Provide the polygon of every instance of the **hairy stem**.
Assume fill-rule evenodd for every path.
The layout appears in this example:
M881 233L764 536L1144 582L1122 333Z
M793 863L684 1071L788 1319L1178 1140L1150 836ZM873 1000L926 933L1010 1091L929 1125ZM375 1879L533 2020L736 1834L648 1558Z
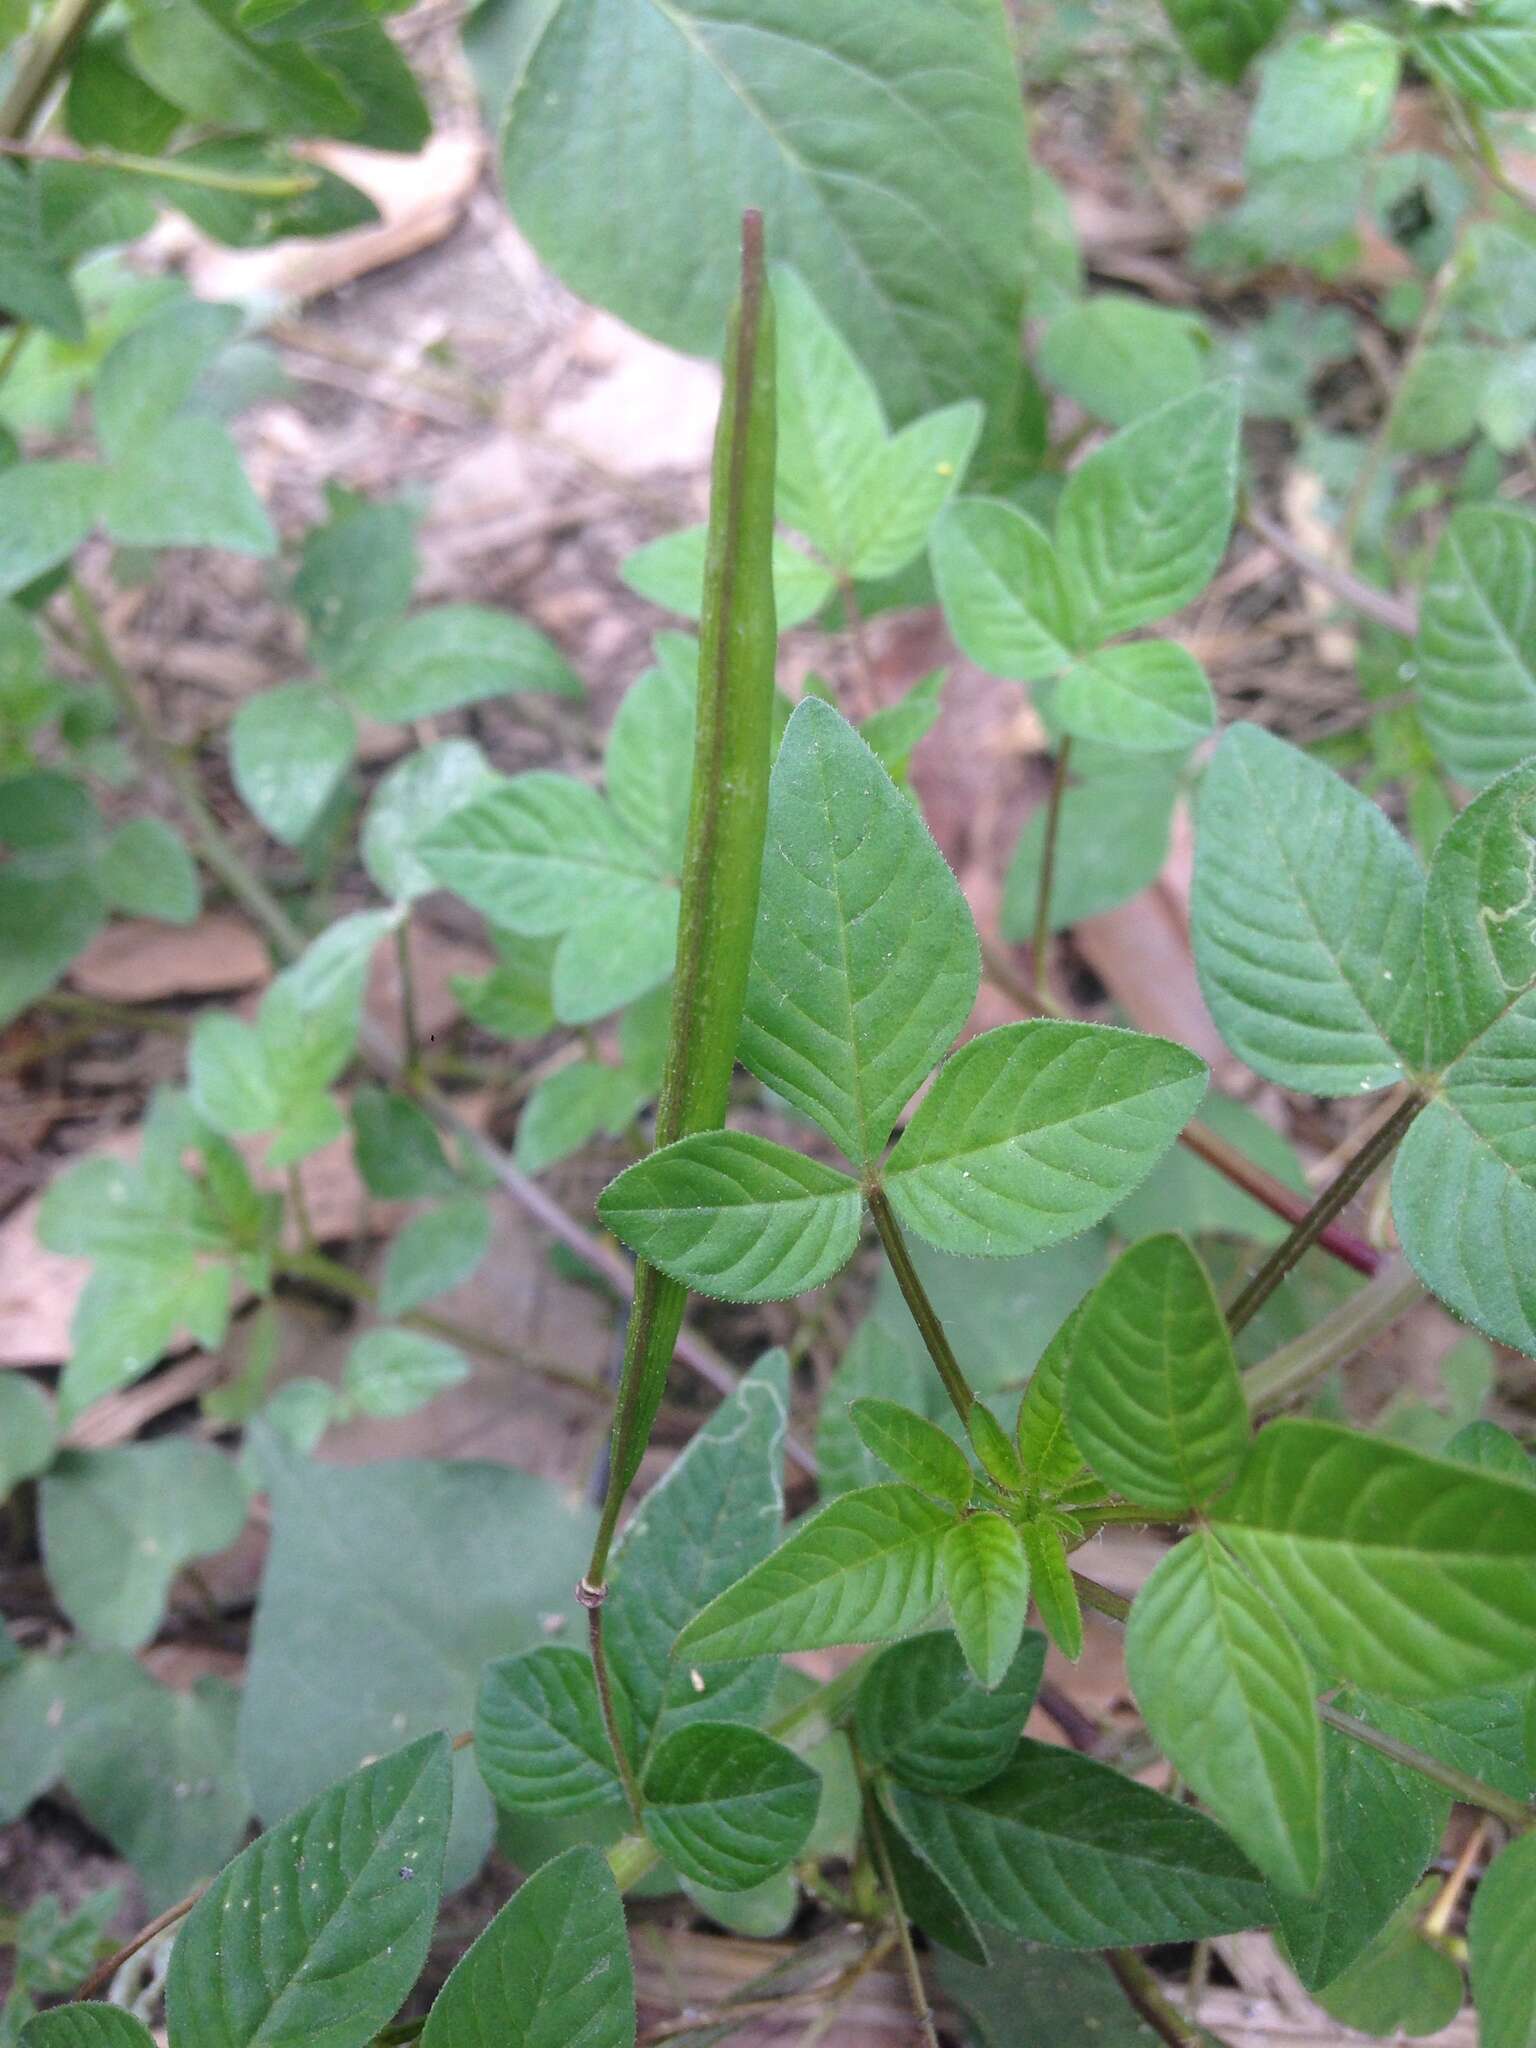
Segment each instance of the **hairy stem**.
M643 1794L619 1724L614 1694L606 1654L601 1618L606 1589L589 1587L584 1581L577 1595L588 1612L589 1647L592 1661L596 1691L605 1730L630 1812L638 1829L643 1828Z
M1392 1116L1372 1134L1232 1302L1226 1316L1234 1335L1249 1323L1324 1230L1349 1203L1393 1151L1424 1105L1425 1098L1416 1091L1410 1093Z
M1340 553L1346 563L1353 559L1360 526L1389 453L1403 397L1422 358L1439 329L1456 269L1457 250L1453 248L1430 288L1411 341L1398 372L1391 396L1371 440L1347 502L1339 534Z
M1242 1373L1243 1390L1251 1413L1258 1415L1280 1408L1324 1374L1343 1363L1414 1308L1425 1296L1425 1288L1404 1260L1395 1257L1385 1263L1368 1284L1322 1318L1310 1330Z
M1318 1702L1318 1712L1325 1725L1441 1786L1460 1802L1480 1808L1519 1833L1536 1828L1536 1809L1491 1785L1408 1744L1396 1740L1327 1702Z
M1303 576L1340 600L1362 616L1409 640L1416 636L1418 625L1417 609L1412 602L1376 588L1348 570L1310 553L1293 538L1289 530L1250 502L1244 505L1241 517L1254 533Z
M1045 822L1033 933L1031 972L1034 1000L1042 1008L1048 991L1048 952L1050 936L1050 911L1062 808L1066 787L1072 743L1071 736L1062 738L1056 757Z
M200 1884L185 1897L150 1920L139 1931L87 1976L73 1995L72 2003L91 2000L109 1986L123 1965L166 1930L180 1921L192 1910L207 1888L206 1884Z
M913 1262L904 1237L884 1189L876 1183L866 1190L866 1199L891 1269L948 1397L962 1423L967 1422L976 1397L967 1380Z
M164 182L253 197L282 198L300 196L316 187L319 179L312 173L297 172L279 175L242 174L102 148L80 148L56 140L0 139L0 155L47 162L65 162L121 174L136 175Z

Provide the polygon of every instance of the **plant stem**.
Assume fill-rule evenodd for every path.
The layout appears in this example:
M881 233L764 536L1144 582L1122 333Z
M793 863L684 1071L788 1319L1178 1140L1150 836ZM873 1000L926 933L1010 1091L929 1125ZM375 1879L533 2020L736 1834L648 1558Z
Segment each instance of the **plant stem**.
M1216 2037L1184 2017L1166 1996L1157 1977L1135 1952L1129 1949L1103 1950L1103 1959L1133 2009L1168 2048L1206 2048Z
M101 148L78 148L59 141L0 138L0 155L47 162L65 162L116 173L141 176L165 182L254 197L281 198L296 197L313 190L319 182L315 175L301 172L267 175L236 173Z
M1243 1390L1251 1413L1257 1416L1277 1409L1406 1315L1425 1296L1425 1290L1404 1259L1394 1258L1387 1261L1367 1284L1321 1319L1313 1328L1242 1373Z
M1291 1189L1241 1153L1210 1126L1194 1120L1180 1134L1180 1143L1229 1181L1294 1226L1309 1214L1308 1196ZM1337 1223L1329 1223L1317 1241L1343 1263L1368 1276L1374 1274L1383 1264L1382 1254L1362 1238Z
M1519 1833L1536 1828L1536 1809L1491 1785L1408 1744L1400 1742L1327 1702L1319 1702L1317 1711L1323 1722L1352 1740L1425 1777L1449 1792L1457 1801L1483 1809Z
M1304 576L1366 618L1409 640L1415 637L1418 626L1417 609L1410 600L1398 598L1371 585L1349 570L1314 555L1299 544L1284 526L1250 502L1244 505L1241 517L1251 530Z
M890 1904L919 2036L926 2048L941 2048L920 1967L873 1792L866 1782L863 1789L865 1831L869 1840L882 1887Z
M591 1587L583 1580L577 1595L588 1614L589 1644L597 1695L604 1726L629 1808L637 1829L643 1829L643 1795L619 1725L605 1648L601 1619L606 1587Z
M1390 451L1392 438L1402 399L1423 356L1439 327L1456 267L1455 249L1442 265L1428 293L1414 334L1399 370L1390 399L1374 433L1346 505L1339 535L1339 550L1346 564L1353 559L1358 532L1373 490Z
M497 1339L464 1323L420 1309L398 1318L404 1325L424 1331L501 1364L537 1375L600 1402L608 1400L608 1390L604 1383L549 1361L531 1359ZM299 1253L278 1256L273 1269L278 1276L309 1282L371 1307L377 1303L378 1291L373 1284L347 1266L311 1248Z
M204 800L193 769L163 737L112 646L98 608L78 578L69 579L70 600L92 661L97 666L146 760L170 786L199 843L203 858L237 902L249 911L283 953L293 958L304 949L304 934L231 845Z
M1308 1212L1308 1199L1241 1153L1209 1125L1193 1119L1180 1133L1178 1142L1288 1224L1297 1223ZM1066 1020L1071 1014L1043 991L1038 994L1021 978L996 948L982 941L982 958L985 976L1025 1012ZM1383 1256L1358 1236L1335 1223L1328 1226L1318 1239L1319 1246L1362 1273L1375 1273Z
M1122 1624L1129 1620L1132 1604L1130 1600L1073 1569L1071 1576L1082 1604Z
M1050 936L1050 909L1062 809L1072 744L1071 736L1062 738L1056 757L1044 828L1034 927L1031 970L1034 999L1042 1008L1048 991L1048 951Z
M420 1048L416 995L408 914L396 928L394 935L399 985L401 1020L404 1045L404 1063L408 1074L413 1074L419 1062Z
M29 130L56 82L106 0L60 0L37 32L0 106L0 136L11 138L23 137Z
M1234 1335L1248 1324L1320 1235L1390 1155L1424 1105L1425 1097L1413 1090L1394 1113L1367 1140L1232 1302L1226 1317Z
M865 1189L869 1209L896 1281L960 1422L966 1423L976 1398L954 1353L940 1319L924 1287L884 1189L877 1182Z
M185 1897L150 1920L127 1942L90 1973L73 1995L71 2002L89 2001L109 1986L122 1966L160 1934L190 1913L207 1888L206 1884L200 1884Z

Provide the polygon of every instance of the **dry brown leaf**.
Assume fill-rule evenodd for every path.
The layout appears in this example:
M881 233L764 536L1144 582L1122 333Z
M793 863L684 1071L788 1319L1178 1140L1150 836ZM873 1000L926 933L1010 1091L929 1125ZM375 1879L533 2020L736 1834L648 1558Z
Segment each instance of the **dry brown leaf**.
M546 419L547 434L606 471L627 478L644 478L660 472L699 469L708 462L719 404L720 372L715 365L684 356L632 331L609 314L593 313L577 343L586 360L600 366L600 374L576 396L551 406Z
M184 927L134 919L113 922L73 964L67 979L77 991L101 1000L126 1003L159 1001L178 996L201 996L246 990L264 985L273 972L269 951L249 923L231 913L213 912Z

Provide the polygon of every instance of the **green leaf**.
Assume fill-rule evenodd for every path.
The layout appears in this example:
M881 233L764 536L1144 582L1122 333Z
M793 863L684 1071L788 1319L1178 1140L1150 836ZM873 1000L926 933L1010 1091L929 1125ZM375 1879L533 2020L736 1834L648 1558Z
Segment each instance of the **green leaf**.
M1529 1142L1528 1092L1536 1072L1536 947L1527 913L1536 869L1536 765L1502 778L1455 819L1437 845L1424 921L1424 952L1430 996L1430 1061L1442 1069L1436 1094L1409 1130L1393 1169L1393 1209L1405 1250L1419 1275L1458 1313L1500 1340L1527 1350L1536 1349L1536 1295L1530 1251L1536 1244L1536 1169Z
M627 900L622 893L565 934L556 952L550 985L557 1019L568 1024L584 1024L646 996L670 978L675 966L680 914L680 893L671 882L659 883Z
M1061 1525L1055 1518L1041 1517L1021 1524L1020 1532L1030 1573L1032 1592L1045 1630L1063 1655L1074 1662L1081 1656L1084 1638L1081 1605L1073 1578Z
M415 1735L469 1727L486 1662L545 1642L562 1625L573 1640L580 1614L572 1593L590 1547L594 1518L554 1484L492 1463L403 1460L352 1469L318 1464L263 1445L263 1464L272 1503L273 1539L256 1615L241 1718L241 1756L257 1811L265 1820L289 1813L337 1775ZM491 1845L493 1809L468 1753L457 1764L448 1883L467 1883Z
M810 697L795 709L772 773L763 883L739 1056L760 1078L820 1124L853 1162L866 1165L880 1152L899 1113L969 1016L980 977L976 935L960 887L911 803L900 794L866 744L830 706Z
M1259 93L1249 125L1245 154L1249 173L1260 173L1297 159L1310 162L1368 151L1381 139L1393 112L1400 66L1400 45L1396 37L1369 22L1342 23L1327 34L1304 34L1288 42L1262 65Z
M1209 734L1215 725L1215 707L1208 681L1196 658L1173 641L1154 639L1105 648L1069 669L1051 693L1052 714L1065 732L1079 738L1104 741L1127 749L1156 753L1189 747Z
M982 426L982 410L974 400L967 400L920 417L888 440L854 478L848 507L850 543L846 566L854 576L872 581L895 575L921 554L937 515L954 494L968 466Z
M58 1437L52 1403L42 1389L22 1372L12 1370L0 1373L0 1503L4 1502L17 1485L46 1471L53 1459Z
M35 324L49 329L66 341L79 345L84 335L82 314L66 268L50 243L40 214L37 180L18 166L6 161L0 164L0 309L21 325Z
M783 1508L781 1466L788 1411L788 1360L778 1351L767 1354L713 1414L635 1511L616 1549L603 1629L611 1669L636 1718L643 1742L695 1719L756 1721L767 1704L777 1670L771 1659L694 1669L672 1652L680 1630L706 1605L771 1554L780 1537Z
M20 2048L153 2048L154 2038L142 2021L120 2006L85 2003L62 2006L34 2017L21 2029Z
M664 1736L647 1765L643 1786L645 1829L660 1852L679 1873L697 1883L723 1891L743 1891L764 1882L800 1852L815 1820L820 1788L816 1772L789 1748L756 1730L728 1722L698 1721Z
M1029 1601L1029 1571L1018 1529L998 1515L981 1512L949 1528L940 1544L941 1580L955 1630L973 1675L988 1691L998 1685L1014 1659L1021 1639Z
M361 1413L392 1420L413 1413L441 1393L466 1380L471 1367L455 1346L417 1331L381 1327L364 1333L350 1349L343 1378L343 1391ZM469 1198L483 1209L479 1198Z
M607 1186L597 1204L601 1219L644 1260L697 1291L739 1301L785 1299L821 1285L847 1264L858 1244L863 1200L857 1182L809 1158L751 1134L721 1131L681 1140L634 1164Z
M1016 1432L1021 1461L1032 1491L1046 1498L1057 1497L1088 1476L1085 1461L1068 1428L1065 1407L1065 1382L1082 1316L1081 1302L1059 1326L1040 1356L1020 1403Z
M983 0L892 0L879 14L830 28L791 0L774 0L771 8L682 4L660 13L644 0L622 0L597 12L572 0L549 0L496 66L495 85L511 97L502 164L509 205L541 255L574 290L672 346L697 353L715 351L736 275L740 211L750 195L772 195L776 250L799 269L871 371L897 424L946 401L982 396L998 430L1019 399L1018 330L1028 232L1023 119L1002 15ZM605 84L575 120L583 78ZM611 177L615 149L630 167L621 193ZM681 254L687 253L689 290L672 288Z
M311 648L316 661L328 669L343 663L352 647L372 629L404 618L419 569L414 535L420 522L419 509L408 501L373 501L332 486L328 492L326 521L306 531L292 590L293 601L307 621Z
M231 772L240 797L273 837L290 846L300 843L320 819L352 761L357 744L353 714L320 684L293 683L266 690L243 701L233 720L229 736Z
M242 319L238 308L178 298L117 340L102 361L92 394L93 417L103 454L113 464L127 459L185 409L206 369L238 331Z
M425 746L396 765L378 784L364 820L358 848L371 878L383 894L397 901L411 901L437 886L416 848L435 828L496 779L479 747L470 740L448 739Z
M1181 1237L1164 1235L1145 1240L1124 1254L1086 1302L1075 1325L1065 1382L1067 1417L1073 1442L1107 1486L1132 1501L1175 1513L1207 1505L1232 1482L1249 1444L1247 1409L1225 1318L1203 1265Z
M3 1645L13 1661L0 1660L0 1824L10 1824L61 1777L65 1756L82 1728L89 1746L88 1719L123 1693L125 1658L122 1653L71 1650L58 1657L39 1653L16 1657L7 1637Z
M1524 1447L1512 1434L1490 1421L1472 1421L1457 1431L1443 1447L1446 1456L1482 1469L1536 1483L1536 1464Z
M10 597L71 557L98 519L105 473L90 464L65 461L16 463L0 472L0 598Z
M624 1795L602 1717L590 1657L574 1649L545 1644L536 1649L487 1665L477 1699L474 1720L476 1765L498 1806L510 1811L566 1814L623 1802ZM628 1722L623 1692L615 1694L615 1706ZM632 1740L632 1729L625 1728L626 1744Z
M1206 1530L1199 1530L1161 1561L1134 1603L1126 1639L1127 1674L1152 1736L1169 1760L1274 1884L1292 1892L1312 1893L1321 1879L1324 1861L1322 1740L1307 1663L1285 1624Z
M476 1270L489 1247L492 1219L486 1201L478 1195L462 1195L409 1220L390 1245L380 1289L379 1314L387 1319L398 1317L462 1283Z
M1166 860L1185 759L1184 754L1105 754L1087 770L1080 741L1073 760L1073 780L1063 797L1051 889L1051 929L1056 932L1117 907L1157 880ZM1018 843L1003 886L1002 927L1005 939L1032 939L1040 893L1040 864L1045 842L1046 805L1040 803L1031 814Z
M961 1510L969 1504L974 1486L973 1474L962 1450L933 1422L896 1402L876 1397L865 1397L852 1402L848 1413L860 1438L870 1452L902 1480Z
M687 661L664 661L638 678L621 700L604 752L604 777L612 810L638 843L648 851L659 874L681 875L691 792L690 777L678 773L678 763L692 760L695 742L697 695L697 649L690 641L681 642L690 651Z
M623 581L637 594L688 619L697 620L702 612L707 527L701 525L663 536L631 552L618 566ZM788 539L776 533L773 542L773 580L777 625L785 633L818 614L836 587L832 573Z
M1479 1882L1468 1924L1470 1975L1479 2018L1482 2048L1531 2048L1536 2041L1536 1987L1529 1965L1536 1948L1536 1836L1519 1836L1501 1852Z
M1139 1184L1197 1106L1207 1084L1202 1061L1171 1042L1109 1027L1042 1021L1001 1027L970 1041L943 1067L891 1155L885 1170L885 1186L902 1221L945 1251L996 1256L1037 1251L1088 1228Z
M534 691L579 698L581 684L550 640L515 615L473 605L440 606L379 627L358 641L332 680L361 715L386 722L406 722L435 716L514 691Z
M1226 1042L1256 1071L1302 1093L1340 1095L1389 1086L1417 1068L1423 1058L1424 974L1421 948L1422 880L1411 850L1380 808L1320 763L1252 725L1237 725L1225 733L1200 791L1192 913L1196 962L1207 1003Z
M901 699L868 715L859 723L859 733L898 788L906 789L911 754L937 723L942 709L941 698L947 675L943 669L934 671L912 686Z
M110 836L102 856L100 875L103 892L114 907L130 915L155 918L168 923L186 924L197 918L202 891L196 867L180 834L160 819L145 817L127 822Z
M633 1976L622 1905L616 1885L598 1849L580 1845L549 1861L524 1883L457 1964L435 2002L422 2035L422 2048L609 2048L633 2048L636 2027Z
M1536 105L1536 21L1526 0L1484 0L1472 19L1460 19L1437 7L1432 22L1416 29L1409 42L1413 56L1433 78L1476 106L1497 109L1523 109Z
M1446 342L1428 346L1410 367L1400 386L1389 439L1392 448L1410 453L1441 454L1459 446L1472 437L1487 401L1491 373L1499 358L1497 352L1481 344Z
M1093 648L1106 638L1177 611L1204 590L1225 552L1235 507L1240 408L1237 384L1226 380L1160 407L1123 429L1073 471L1062 494L1057 520L1057 548L1076 647Z
M1449 2025L1462 2007L1463 1987L1461 1970L1452 1958L1421 1935L1419 1921L1440 1888L1438 1879L1430 1878L1411 1895L1379 1935L1344 1973L1312 1994L1328 2013L1348 2026L1373 2035L1406 2034L1413 2037L1432 2034Z
M430 1735L361 1770L286 1819L235 1859L194 1907L175 1944L167 1985L168 2023L178 2038L211 2048L247 2048L301 2039L312 2048L360 2048L393 2016L422 1968L437 1910L452 1796L448 1740Z
M871 1661L860 1682L854 1715L860 1755L868 1767L886 1769L908 1786L937 1793L960 1794L989 1781L1008 1763L1033 1704L1044 1669L1046 1642L1036 1631L1026 1631L1003 1679L988 1691L969 1670L956 1637L949 1629L920 1634L883 1651Z
M356 1165L370 1194L386 1200L405 1200L461 1193L463 1183L445 1155L438 1132L423 1110L407 1097L372 1088L358 1088L352 1096L351 1107Z
M516 1162L525 1173L535 1174L578 1151L600 1133L616 1137L631 1123L642 1106L647 1093L625 1072L597 1061L579 1061L548 1076L529 1096L518 1122L515 1150Z
M1536 656L1532 650L1532 629L1536 614L1536 521L1512 507L1476 504L1455 510L1434 557L1423 594L1415 653L1416 686L1424 727L1435 752L1450 774L1476 790L1536 752Z
M930 1617L940 1599L939 1554L942 1537L953 1524L950 1512L907 1485L879 1485L846 1494L800 1525L779 1549L706 1606L678 1635L677 1652L699 1662L900 1637Z
M1206 382L1210 361L1210 341L1201 322L1188 314L1159 307L1144 299L1103 291L1066 308L1050 323L1040 346L1039 365L1045 379L1092 414L1118 427L1168 401L1187 395Z
M1138 1191L1114 1214L1116 1232L1129 1242L1174 1224L1192 1238L1207 1236L1237 1237L1255 1243L1277 1243L1287 1233L1284 1221L1187 1148L1170 1153ZM1202 1120L1243 1154L1302 1197L1311 1199L1304 1171L1293 1147L1264 1118L1230 1097L1211 1092L1202 1106Z
M1178 36L1197 63L1219 81L1236 85L1252 58L1270 41L1289 13L1291 0L1163 0L1164 9Z
M1024 1738L1012 1763L988 1782L958 1797L895 1787L891 1804L902 1829L976 1918L1051 1946L1093 1948L1184 1940L1265 1923L1270 1914L1264 1889L1238 1850L1212 1821L1087 1758Z
M1431 1698L1527 1673L1536 1655L1536 1494L1527 1486L1318 1422L1282 1421L1261 1432L1237 1480L1215 1511L1220 1535L1326 1672L1403 1700Z
M1332 1729L1323 1730L1326 1863L1321 1887L1312 1899L1276 1890L1274 1905L1285 1948L1304 1986L1314 1990L1331 1982L1357 1959L1413 1889L1440 1846L1450 1801L1419 1776Z
M550 985L557 942L526 938L510 931L492 932L498 963L485 977L452 976L451 987L470 1019L492 1034L513 1039L537 1037L552 1029L556 1021Z
M275 134L353 134L360 125L361 109L336 76L292 41L256 42L238 24L238 0L165 0L165 4L133 11L128 44L136 68L164 97L194 119L224 128Z
M1147 2028L1100 1955L1051 1949L1024 1942L1008 1942L989 1931L989 1967L968 1967L947 1957L938 1959L939 1980L952 2002L963 2011L975 2048L1018 2048L1020 2014L1027 2014L1037 2039L1056 2048L1147 2048ZM1201 2030L1187 2037L1202 2048L1214 2048L1210 2037Z
M1001 677L1028 681L1056 674L1072 662L1073 628L1056 552L1047 534L1030 518L1010 504L986 498L966 498L949 507L936 522L930 541L932 569L946 620L962 650L981 667Z
M494 923L533 937L559 934L610 909L633 916L637 906L663 889L650 855L596 792L568 776L536 770L485 789L423 840L419 854L438 884L456 891Z
M970 1407L966 1416L966 1426L972 1447L984 1471L996 1485L1008 1491L1021 1492L1024 1488L1023 1469L1012 1442L984 1401L977 1399Z
M247 479L238 450L224 427L212 418L189 414L171 419L133 446L105 473L96 509L109 535L121 545L139 547L211 547L260 556L276 553L277 534Z
M172 1438L113 1450L63 1452L40 1487L44 1553L53 1590L62 1608L84 1635L101 1644L133 1649L150 1640L159 1626L174 1576L187 1561L225 1549L239 1534L246 1517L246 1497L232 1463L221 1452L186 1439Z
M135 1866L152 1912L163 1909L215 1874L245 1838L250 1802L236 1752L237 1689L224 1679L204 1676L186 1693L161 1685L128 1656L113 1657L112 1685L71 1717L64 1746L63 1776L84 1818Z

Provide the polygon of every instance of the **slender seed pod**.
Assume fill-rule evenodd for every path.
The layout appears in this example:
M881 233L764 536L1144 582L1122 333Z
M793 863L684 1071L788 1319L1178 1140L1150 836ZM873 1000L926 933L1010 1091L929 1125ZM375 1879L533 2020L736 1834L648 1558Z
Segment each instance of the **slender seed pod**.
M728 326L723 396L714 449L700 657L697 727L669 1043L657 1116L656 1145L723 1126L751 958L765 837L777 631L771 568L775 478L776 404L773 304L764 276L762 216L744 215L741 291ZM621 1504L640 1462L662 1395L688 1292L642 1262L637 1271L613 1432L610 1481L586 1587L600 1589Z

